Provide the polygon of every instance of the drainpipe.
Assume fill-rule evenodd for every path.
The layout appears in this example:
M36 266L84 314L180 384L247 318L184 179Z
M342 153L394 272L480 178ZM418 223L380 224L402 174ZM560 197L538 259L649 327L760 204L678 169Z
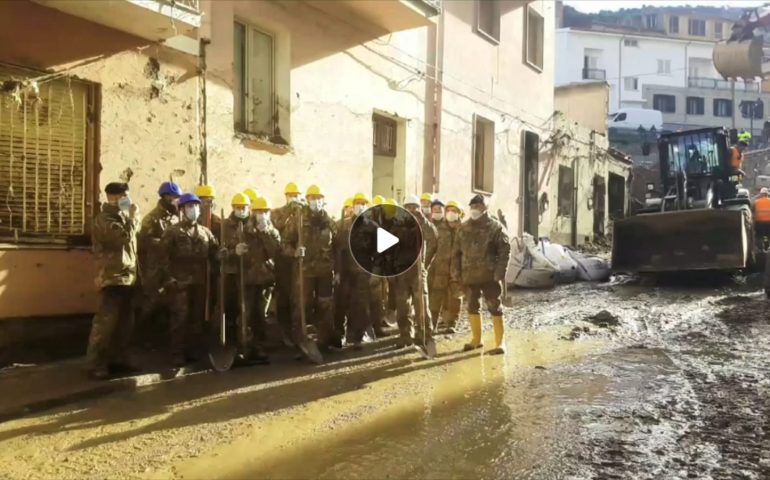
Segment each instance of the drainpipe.
M434 120L435 124L434 137L434 143L435 147L433 165L434 169L433 174L433 188L430 192L438 192L440 188L441 143L441 138L442 113L443 109L442 105L443 93L443 62L444 46L445 18L444 9L443 7L438 20L437 45L437 49L435 63L436 67L435 72L436 81L435 86L435 115Z
M689 90L689 81L688 48L692 42L689 40L685 46L684 53L684 70L685 80L684 84L686 88L686 91ZM687 95L685 95L685 108L684 113L685 125L688 121L687 104ZM705 111L705 104L704 109Z
M201 172L199 185L208 184L207 167L207 68L206 47L211 43L210 39L202 38L199 42L199 73L198 77L200 82L198 109L199 145L199 149Z
M619 40L618 51L618 84L617 82L618 90L618 106L616 111L622 108L622 85L623 81L622 70L622 45L626 35L622 35Z

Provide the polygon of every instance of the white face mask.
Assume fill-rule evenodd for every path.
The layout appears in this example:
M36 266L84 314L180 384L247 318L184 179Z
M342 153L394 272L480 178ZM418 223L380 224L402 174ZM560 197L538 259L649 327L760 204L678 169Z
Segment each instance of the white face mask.
M364 212L366 208L365 205L357 204L353 206L353 211L356 216L360 215Z
M319 199L312 199L314 200L309 200L309 206L312 211L315 212L321 211L323 208L323 200Z
M453 211L451 211L446 213L446 218L448 222L455 222L459 220L459 214Z
M439 221L443 219L444 217L444 213L440 212L434 212L436 213L432 213L432 219L436 221Z
M470 214L471 218L474 220L475 220L479 219L482 215L483 212L481 210L475 209L471 209Z
M270 219L270 213L268 212L257 212L256 214L256 218L257 222L261 225L264 225L268 223Z
M130 208L132 203L130 197L126 196L119 198L117 205L120 210L124 212L127 212Z
M248 208L242 207L237 207L239 208L234 208L233 212L236 217L240 219L245 219L249 217L250 212Z
M189 205L184 208L184 212L187 219L193 222L197 221L200 215L200 206L196 204L192 204L194 205Z
M298 196L294 196L290 197L287 196L287 204L291 205L299 203L300 201Z
M422 213L426 216L430 216L431 214L431 208L429 207L422 207L421 209Z

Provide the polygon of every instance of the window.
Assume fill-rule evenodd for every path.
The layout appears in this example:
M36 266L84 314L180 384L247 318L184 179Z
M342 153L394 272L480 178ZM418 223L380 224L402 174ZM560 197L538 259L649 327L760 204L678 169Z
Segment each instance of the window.
M397 124L395 120L379 115L374 114L373 117L373 151L375 155L394 157L396 156L397 134Z
M714 116L721 117L731 117L733 113L732 101L727 99L714 99L713 104L713 112Z
M740 107L742 118L747 118L762 119L764 115L763 114L764 106L761 100L755 101L743 101L740 103Z
M658 59L657 62L657 72L658 74L669 75L671 72L671 61L667 59Z
M705 102L703 97L686 97L686 113L689 115L704 115L705 111Z
M627 113L623 112L624 113L619 113L614 119L613 121L616 122L621 122L626 121L627 117Z
M494 185L494 157L495 135L495 123L477 115L474 116L473 147L473 190L485 193L492 193Z
M677 16L673 16L669 17L669 33L679 33L679 17Z
M675 96L671 95L659 94L653 94L653 109L660 111L664 113L675 113L676 109L676 101Z
M40 84L39 93L25 92L18 79L28 75L28 71L0 71L0 84L8 87L0 90L0 226L0 239L11 242L87 244L91 219L95 213L92 188L94 171L92 167L93 143L92 123L88 121L89 113L94 111L94 86L74 79L56 79Z
M638 86L638 78L636 77L625 77L624 80L624 89L627 90L632 91L636 91L639 89Z
M235 72L234 91L234 118L236 131L272 136L276 133L275 123L276 111L274 80L274 44L272 36L249 26L236 22L234 37L234 68Z
M706 24L705 20L689 19L688 28L689 35L696 36L706 36Z
M715 34L715 38L720 41L723 37L723 23L718 21L717 20L714 24Z
M496 0L476 0L477 20L476 31L489 40L497 44L500 39L500 3Z
M624 46L629 47L638 47L638 40L636 39L624 39Z
M645 18L645 27L648 29L656 29L657 27L657 16L653 14L654 15L646 15Z
M530 6L527 7L527 18L525 27L526 35L526 63L533 67L538 71L542 71L543 65L544 41L544 20L542 16Z
M571 217L573 213L574 201L574 178L573 169L562 164L559 168L558 210L557 211L559 216L564 216Z

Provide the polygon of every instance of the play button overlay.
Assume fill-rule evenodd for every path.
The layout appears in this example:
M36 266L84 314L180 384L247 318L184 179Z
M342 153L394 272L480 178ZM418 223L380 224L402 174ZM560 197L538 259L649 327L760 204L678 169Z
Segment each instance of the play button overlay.
M399 238L382 228L377 227L377 231L376 250L378 254L383 252L389 249L400 242Z
M354 220L349 233L349 247L353 258L359 267L373 275L385 277L391 277L403 274L416 263L421 253L423 242L423 236L420 224L410 212L402 207L390 205L382 205L369 208Z

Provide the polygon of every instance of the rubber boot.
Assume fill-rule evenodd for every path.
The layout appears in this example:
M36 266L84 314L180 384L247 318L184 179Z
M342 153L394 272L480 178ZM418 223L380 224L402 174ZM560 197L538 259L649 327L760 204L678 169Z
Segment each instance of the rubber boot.
M504 325L502 316L493 316L493 324L495 339L495 347L487 352L490 355L500 355L505 353L504 336Z
M480 314L469 314L469 322L471 329L472 335L472 339L470 343L466 344L463 349L465 351L469 351L477 349L482 347L483 345L481 342L481 318Z

